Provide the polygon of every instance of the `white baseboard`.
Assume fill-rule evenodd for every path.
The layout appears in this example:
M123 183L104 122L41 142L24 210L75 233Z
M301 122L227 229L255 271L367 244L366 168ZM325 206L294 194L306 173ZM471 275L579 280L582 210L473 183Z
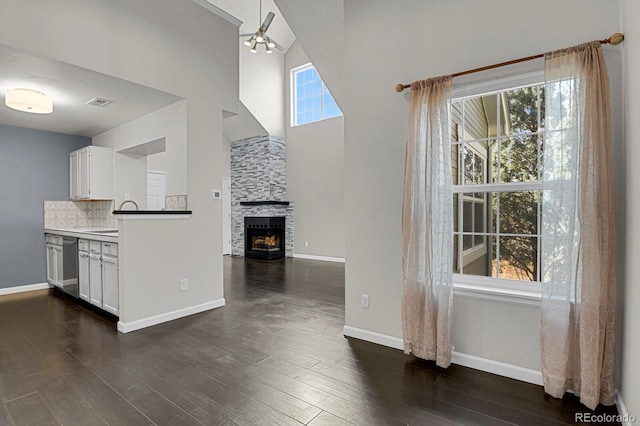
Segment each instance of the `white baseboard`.
M615 400L617 409L620 416L621 423L625 426L632 426L633 423L635 423L635 417L630 416L619 391L616 389Z
M296 258L312 260L325 261L332 262L345 263L345 258L335 257L321 256L311 255L293 253L293 257Z
M223 298L209 302L157 315L126 323L119 320L117 326L119 332L126 333L166 322L214 309L220 307L225 306L225 299Z
M533 370L514 365L462 353L453 352L452 357L452 363L471 368L538 385L542 385L542 375L540 371ZM367 341L400 350L404 350L403 340L399 338L344 325L343 332L345 336Z
M498 361L488 359L466 354L455 352L452 353L452 363L482 371L542 386L543 383L542 372Z
M0 296L31 291L48 289L52 287L47 283L38 283L36 284L18 286L6 288L0 288Z
M404 350L404 344L402 339L362 329L349 326L343 326L343 336L356 338L400 350Z

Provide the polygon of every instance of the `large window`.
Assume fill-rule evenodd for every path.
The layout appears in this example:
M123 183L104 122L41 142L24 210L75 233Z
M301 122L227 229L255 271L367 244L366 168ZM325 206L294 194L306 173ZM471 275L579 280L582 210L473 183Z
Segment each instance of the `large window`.
M543 148L544 108L544 86L537 84L471 97L455 99L451 104L454 223L454 272L462 276L489 277L495 280L515 280L524 283L538 282L540 278L539 266L541 178L540 156Z
M292 125L297 126L330 118L341 116L342 114L334 99L320 77L316 70L310 63L301 67L296 68L291 71L292 91Z

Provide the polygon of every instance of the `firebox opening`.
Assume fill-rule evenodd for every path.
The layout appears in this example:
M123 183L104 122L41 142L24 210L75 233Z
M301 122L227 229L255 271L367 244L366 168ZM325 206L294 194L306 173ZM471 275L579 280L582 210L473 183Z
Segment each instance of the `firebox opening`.
M269 260L279 259L285 257L285 217L245 217L245 257L258 259Z

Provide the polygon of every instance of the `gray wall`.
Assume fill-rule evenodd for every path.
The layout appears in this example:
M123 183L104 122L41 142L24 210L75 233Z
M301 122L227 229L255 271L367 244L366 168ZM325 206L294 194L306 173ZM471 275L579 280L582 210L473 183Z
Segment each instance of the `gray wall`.
M294 248L295 254L301 254L345 258L344 199L344 117L339 117L295 127L291 127L290 106L290 69L308 63L309 59L299 43L295 42L285 56L286 141L287 173L287 198L295 203L295 219L296 223ZM309 242L309 247L305 247L305 242Z
M92 143L90 138L16 127L0 125L0 288L4 288L46 282L46 269L45 244L43 230L43 200L69 200L69 153Z

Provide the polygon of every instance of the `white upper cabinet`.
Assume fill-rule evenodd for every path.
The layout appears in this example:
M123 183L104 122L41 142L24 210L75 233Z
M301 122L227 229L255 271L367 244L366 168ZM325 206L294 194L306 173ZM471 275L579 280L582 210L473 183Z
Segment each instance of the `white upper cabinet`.
M98 200L113 199L113 150L110 148L94 146L89 146L70 153L70 199L75 200Z

